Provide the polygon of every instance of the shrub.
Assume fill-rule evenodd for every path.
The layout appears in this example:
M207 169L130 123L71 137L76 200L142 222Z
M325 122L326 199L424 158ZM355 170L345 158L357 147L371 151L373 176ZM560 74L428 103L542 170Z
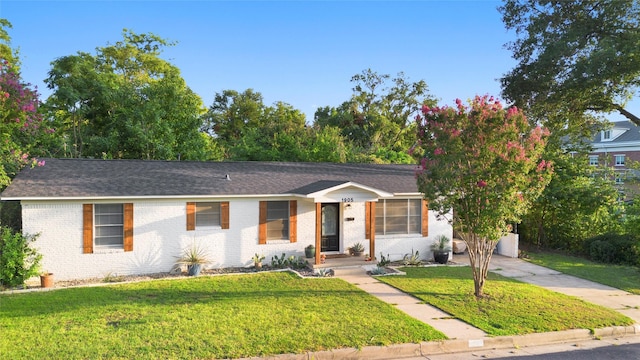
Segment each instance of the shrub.
M630 234L618 234L609 233L586 239L584 243L584 253L592 260L605 263L618 264L622 264L636 266L640 265L640 239L634 235Z
M7 227L2 227L0 231L0 286L7 287L14 287L23 285L26 280L33 276L37 275L39 271L39 265L42 255L29 245L36 239L38 235L31 235L15 232Z

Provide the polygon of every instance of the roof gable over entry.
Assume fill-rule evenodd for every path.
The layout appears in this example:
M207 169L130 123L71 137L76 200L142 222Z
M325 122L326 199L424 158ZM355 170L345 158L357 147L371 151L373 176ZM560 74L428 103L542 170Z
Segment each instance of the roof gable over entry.
M299 194L308 198L313 198L315 202L359 202L376 201L381 197L391 197L394 195L388 192L352 182L324 181L319 181L302 188L296 190L293 194ZM313 192L306 192L313 190Z
M394 194L419 195L415 177L416 165L358 164L270 162L205 162L183 161L109 160L85 159L46 159L46 166L23 169L2 194L2 200L116 199L157 198L190 198L299 196L306 198L334 200L349 197L356 199L387 197Z

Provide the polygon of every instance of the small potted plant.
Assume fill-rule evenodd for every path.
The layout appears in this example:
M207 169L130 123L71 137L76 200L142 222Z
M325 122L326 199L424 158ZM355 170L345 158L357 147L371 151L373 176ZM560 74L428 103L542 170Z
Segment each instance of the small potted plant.
M187 266L187 271L190 276L195 276L199 275L201 270L203 266L211 262L208 255L205 250L194 244L189 248L184 249L181 255L176 262L178 264Z
M46 288L50 288L54 286L54 280L53 273L51 273L47 271L44 272L40 274L41 287Z
M365 249L362 243L358 242L354 244L349 248L349 250L350 254L354 256L362 256L365 250Z
M435 262L442 264L447 264L449 257L449 253L451 250L450 244L451 240L445 235L439 235L435 240L435 241L431 246L431 250L433 253Z
M306 247L305 248L305 254L306 258L314 258L315 254L315 246L312 244L311 244Z
M265 258L265 256L264 255L255 253L255 254L252 258L252 259L254 263L254 267L257 269L261 269L262 267L262 262Z

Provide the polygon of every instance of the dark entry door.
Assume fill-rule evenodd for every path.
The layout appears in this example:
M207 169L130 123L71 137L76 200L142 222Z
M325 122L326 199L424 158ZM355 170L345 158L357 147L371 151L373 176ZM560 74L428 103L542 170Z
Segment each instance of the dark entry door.
M339 204L335 203L327 203L321 205L322 216L321 237L321 251L339 251Z

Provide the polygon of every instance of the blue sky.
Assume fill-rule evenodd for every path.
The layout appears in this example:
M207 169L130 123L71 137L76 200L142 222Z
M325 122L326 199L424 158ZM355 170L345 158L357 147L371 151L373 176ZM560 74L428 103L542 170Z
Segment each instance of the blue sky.
M381 74L396 74L402 71L411 81L426 80L431 94L446 104L453 104L456 98L467 99L479 94L500 95L499 78L516 64L503 44L515 38L515 33L506 31L497 10L500 1L257 1L83 1L58 1L0 0L0 17L8 19L14 26L10 31L13 47L19 48L24 80L38 86L42 101L51 93L43 83L54 59L81 51L95 53L95 48L120 41L124 27L139 33L153 33L178 44L164 51L162 56L178 67L190 88L201 96L206 107L212 104L215 93L227 89L242 91L251 88L262 93L266 105L283 101L302 111L311 119L318 106L338 106L352 95L350 77L369 68Z

